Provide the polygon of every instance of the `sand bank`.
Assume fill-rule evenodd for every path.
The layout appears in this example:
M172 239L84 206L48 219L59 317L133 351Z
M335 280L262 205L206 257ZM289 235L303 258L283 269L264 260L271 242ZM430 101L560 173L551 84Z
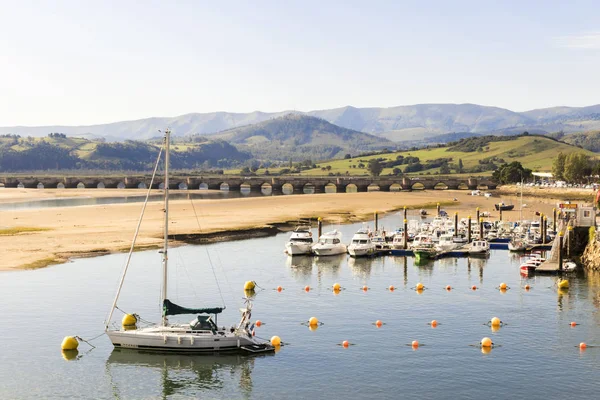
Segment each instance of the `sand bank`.
M170 209L170 232L178 240L199 241L203 238L214 241L249 237L276 233L279 225L296 221L300 218L312 218L323 217L326 222L334 224L371 219L376 210L382 214L400 209L404 206L417 209L428 203L434 209L436 202L443 202L446 210L451 213L458 211L460 217L474 216L476 206L495 215L494 204L502 200L519 204L516 197L495 197L471 196L465 191L416 191L397 193L383 192L274 196L230 199L182 200L172 201ZM46 229L41 231L16 233L0 236L0 250L3 256L0 265L0 270L39 267L62 262L71 257L96 255L129 250L141 209L141 203L133 203L5 211L0 211L0 230L23 227ZM85 190L68 189L64 190L0 189L0 198L9 201L38 200L44 198L84 196L105 196L132 195L132 190L97 189ZM155 248L161 245L163 218L162 203L152 202L148 206L137 242L137 248ZM526 199L528 205L522 217L532 219L534 210L550 213L555 203L548 199ZM504 218L508 220L519 220L519 211L504 212ZM399 215L397 226L402 223ZM416 215L416 210L408 215Z

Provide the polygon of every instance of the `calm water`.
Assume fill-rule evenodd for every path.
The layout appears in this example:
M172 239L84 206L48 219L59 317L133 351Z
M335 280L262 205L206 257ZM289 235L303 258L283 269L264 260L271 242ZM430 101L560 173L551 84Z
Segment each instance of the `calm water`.
M550 276L526 280L533 288L527 293L518 271L518 261L505 251L493 251L489 259L445 259L423 266L415 266L412 258L392 257L353 260L345 256L330 258L289 258L282 251L288 235L203 246L184 246L171 251L172 277L170 283L171 300L194 307L222 304L208 260L209 254L228 309L219 317L219 325L237 323L244 280L255 280L263 289L256 294L253 317L265 322L256 335L267 338L277 333L287 344L276 355L252 358L239 356L178 356L114 351L106 335L91 342L98 347L88 352L89 347L82 342L77 360L64 360L59 345L65 335L78 335L89 339L101 333L126 255L122 254L79 260L41 270L4 273L0 275L3 310L2 339L0 343L0 398L118 398L122 399L199 398L257 399L272 398L524 398L533 399L596 398L597 379L600 373L600 348L591 347L582 353L576 346L580 341L600 345L599 313L600 293L596 279L572 278L570 291L559 295ZM160 259L156 251L135 253L119 307L153 321L159 319ZM483 336L490 336L498 346L485 355L477 345ZM496 315L508 324L495 332L483 324ZM316 315L324 324L313 332L301 323ZM341 226L346 243L361 224ZM398 216L382 218L381 224L391 229L401 220ZM336 281L346 288L336 297L329 289ZM411 289L419 281L429 288L419 295ZM504 281L512 288L503 294L494 288ZM423 346L415 350L406 345L417 339ZM345 339L356 345L345 349L338 345ZM427 323L435 318L440 324L433 330ZM378 330L373 324L378 318L386 324ZM365 294L358 288L365 284L372 288ZM399 289L393 292L385 290L391 283ZM302 289L306 284L314 289L307 294ZM279 284L286 289L280 293L273 290ZM455 288L449 293L442 288L448 284ZM571 329L569 321L582 324ZM471 291L470 285L477 285L481 290Z

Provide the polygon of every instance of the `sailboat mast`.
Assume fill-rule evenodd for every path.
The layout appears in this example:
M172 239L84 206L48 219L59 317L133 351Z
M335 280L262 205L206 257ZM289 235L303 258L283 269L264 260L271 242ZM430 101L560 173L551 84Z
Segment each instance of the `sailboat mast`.
M169 220L168 216L169 196L169 175L170 145L170 129L166 129L165 134L165 164L164 171L165 169L164 192L164 234L163 257L163 278L162 299L161 306L164 306L164 302L167 298L167 291L168 275L167 271L168 263L168 226ZM163 310L162 325L166 326L168 322L166 314Z

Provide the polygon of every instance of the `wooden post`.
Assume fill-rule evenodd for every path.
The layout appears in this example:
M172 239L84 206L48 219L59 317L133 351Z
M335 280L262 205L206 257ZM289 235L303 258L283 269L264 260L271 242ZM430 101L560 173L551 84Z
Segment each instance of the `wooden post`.
M322 219L320 216L318 219L318 237L317 239L321 237L322 235Z
M502 204L499 204L499 221L502 221L502 212L503 212L502 208Z
M437 203L437 216L441 215L440 214L440 205L441 204Z
M563 234L562 230L559 234L559 244L558 267L559 270L562 274L563 266L562 268L563 260Z
M378 213L376 210L374 214L375 226L375 232L379 231L378 230Z
M458 235L458 212L455 212L454 221L454 237L457 237Z
M557 213L556 208L553 208L553 232L557 233L556 232L556 227Z
M546 244L547 232L548 225L547 216L544 216L543 221L544 221L543 226L543 236L542 243L545 244Z
M569 225L567 229L568 231L567 244L566 242L567 250L567 257L570 258L571 256L571 250L573 239L573 227Z
M404 215L403 219L406 220L407 218L407 207L405 206L403 207Z
M484 235L483 228L483 218L481 218L480 221L480 240L483 240L484 238L483 233Z
M408 239L407 224L407 220L406 218L403 220L404 224L404 231L403 246L405 250L408 248Z
M478 206L476 209L476 221L479 221L480 219L480 210Z
M467 238L469 244L471 241L471 217L469 214L468 219L468 223Z

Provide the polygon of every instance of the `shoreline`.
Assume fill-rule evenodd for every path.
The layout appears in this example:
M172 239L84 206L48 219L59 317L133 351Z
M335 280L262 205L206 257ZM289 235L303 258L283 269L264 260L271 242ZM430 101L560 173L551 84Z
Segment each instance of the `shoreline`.
M423 208L435 209L437 201L449 213L458 212L461 218L474 213L476 206L495 215L494 204L501 201L519 203L514 196L491 197L472 196L465 191L430 191L350 193L253 197L249 198L177 200L171 201L170 237L174 239L173 245L214 243L218 242L270 236L293 229L298 220L323 218L325 224L339 224L373 220L375 210L382 217L386 214L408 208L410 217L416 216L416 210ZM122 203L116 204L17 210L0 212L0 241L4 256L0 271L34 269L65 262L72 258L89 257L129 251L133 234L141 209L141 203ZM162 204L153 202L148 205L136 244L135 251L162 247ZM530 207L523 209L524 219L534 218L534 209L548 214L555 205L549 198L527 198ZM32 200L39 200L45 191L34 189L18 189L20 198L26 198L32 190ZM94 189L93 193L79 192L87 196L92 195L117 197L114 189ZM504 219L517 221L520 213L518 209L504 213ZM66 189L62 193L54 192L46 195L69 197L75 189ZM3 190L0 199L16 196ZM2 235L2 229L16 233ZM401 215L397 226L401 225Z

